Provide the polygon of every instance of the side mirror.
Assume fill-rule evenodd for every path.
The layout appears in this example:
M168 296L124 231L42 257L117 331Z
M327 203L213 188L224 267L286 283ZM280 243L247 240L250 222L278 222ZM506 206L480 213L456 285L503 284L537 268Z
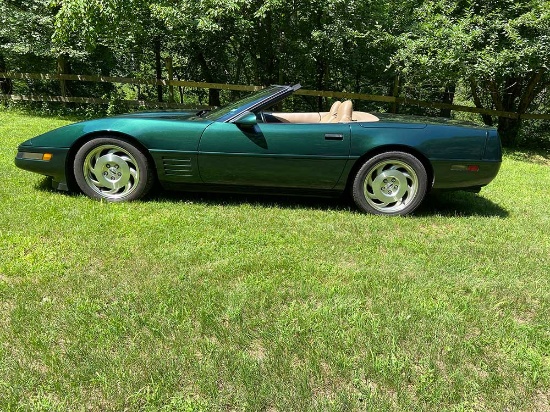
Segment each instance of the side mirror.
M256 125L257 125L257 119L255 114L249 111L245 111L240 118L235 121L235 123L239 126L252 127Z

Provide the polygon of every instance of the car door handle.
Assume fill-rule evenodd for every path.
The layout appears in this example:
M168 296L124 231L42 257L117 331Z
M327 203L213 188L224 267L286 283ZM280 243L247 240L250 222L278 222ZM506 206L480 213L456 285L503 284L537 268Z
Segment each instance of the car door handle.
M328 133L326 134L325 135L325 140L329 140L340 141L344 139L344 138L343 134L340 134Z

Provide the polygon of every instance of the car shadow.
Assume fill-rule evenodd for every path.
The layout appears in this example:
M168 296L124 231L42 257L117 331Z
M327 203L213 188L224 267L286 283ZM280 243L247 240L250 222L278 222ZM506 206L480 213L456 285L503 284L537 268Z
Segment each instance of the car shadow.
M342 211L360 213L349 196L343 196L335 198L274 195L210 193L174 192L159 190L148 198L161 202L172 202L185 201L211 205L230 205L251 204L262 205L268 207L279 207L287 209L308 209ZM436 215L454 217L470 217L474 216L507 218L509 214L505 209L486 198L474 193L459 191L450 191L448 192L438 192L430 193L412 216L421 217Z
M435 215L453 217L494 217L505 218L509 216L509 212L502 207L481 195L474 193L462 191L443 191L439 192L435 191L428 194L421 205L415 212L415 216L428 216Z
M159 202L190 202L214 206L252 204L268 207L276 207L288 209L311 209L325 211L343 211L355 213L359 213L350 196L332 197L316 197L288 196L276 194L271 195L255 194L215 193L199 192L184 192L168 191L156 187L147 197L145 201L149 200ZM470 217L474 216L507 218L510 214L505 209L480 195L473 193L461 191L448 191L443 192L433 192L427 195L423 202L411 217L424 217L436 215L454 217ZM63 192L52 189L50 178L44 178L35 185L35 189L42 191L53 192L68 196L75 196L75 192Z
M328 211L329 210L356 211L355 207L343 197L336 198L332 197L307 196L293 196L277 194L249 194L231 193L185 192L165 191L160 189L147 197L150 199L159 202L183 202L181 201L217 206L221 205L236 206L246 204L251 204L268 207L274 207L288 209L311 209Z

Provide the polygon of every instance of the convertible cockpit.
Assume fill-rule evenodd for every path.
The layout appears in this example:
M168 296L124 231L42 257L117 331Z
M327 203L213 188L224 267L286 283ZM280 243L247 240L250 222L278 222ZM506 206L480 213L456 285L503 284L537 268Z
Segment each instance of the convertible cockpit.
M316 112L294 113L263 113L263 121L267 123L335 123L360 122L374 122L379 121L379 118L372 114L366 112L354 111L352 102L349 100L343 102L337 101L332 105L329 112Z

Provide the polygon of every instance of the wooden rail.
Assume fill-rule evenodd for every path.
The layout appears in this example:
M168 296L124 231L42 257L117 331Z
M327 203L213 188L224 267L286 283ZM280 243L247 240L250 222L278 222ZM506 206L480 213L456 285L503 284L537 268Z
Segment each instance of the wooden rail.
M262 89L262 86L235 85L220 83L210 83L189 81L154 79L131 78L106 76L83 75L63 74L48 74L26 73L0 72L0 78L25 79L50 80L60 80L79 81L101 83L117 83L126 84L176 86L213 89L244 91L256 91Z
M74 97L58 96L53 96L40 94L24 95L4 95L0 94L0 100L23 101L50 102L78 103L95 104L110 104L112 100L97 98ZM183 104L172 102L155 102L139 100L120 100L126 105L130 107L145 107L166 108L189 109L212 109L212 106Z
M79 81L101 83L116 83L125 84L175 86L210 89L242 91L255 91L260 90L262 86L198 82L190 81L155 79L132 78L105 76L62 74L49 74L0 72L0 78L46 80L69 81ZM550 114L521 113L501 111L489 109L435 102L429 102L401 97L342 92L300 89L295 94L300 95L344 99L352 99L381 102L385 103L416 106L440 109L448 109L457 111L517 119L535 119L550 120ZM30 101L67 102L103 104L107 104L111 101L107 99L38 95L0 95L0 100ZM162 108L208 108L208 106L187 105L167 102L149 102L137 100L122 100L127 106L150 106Z

